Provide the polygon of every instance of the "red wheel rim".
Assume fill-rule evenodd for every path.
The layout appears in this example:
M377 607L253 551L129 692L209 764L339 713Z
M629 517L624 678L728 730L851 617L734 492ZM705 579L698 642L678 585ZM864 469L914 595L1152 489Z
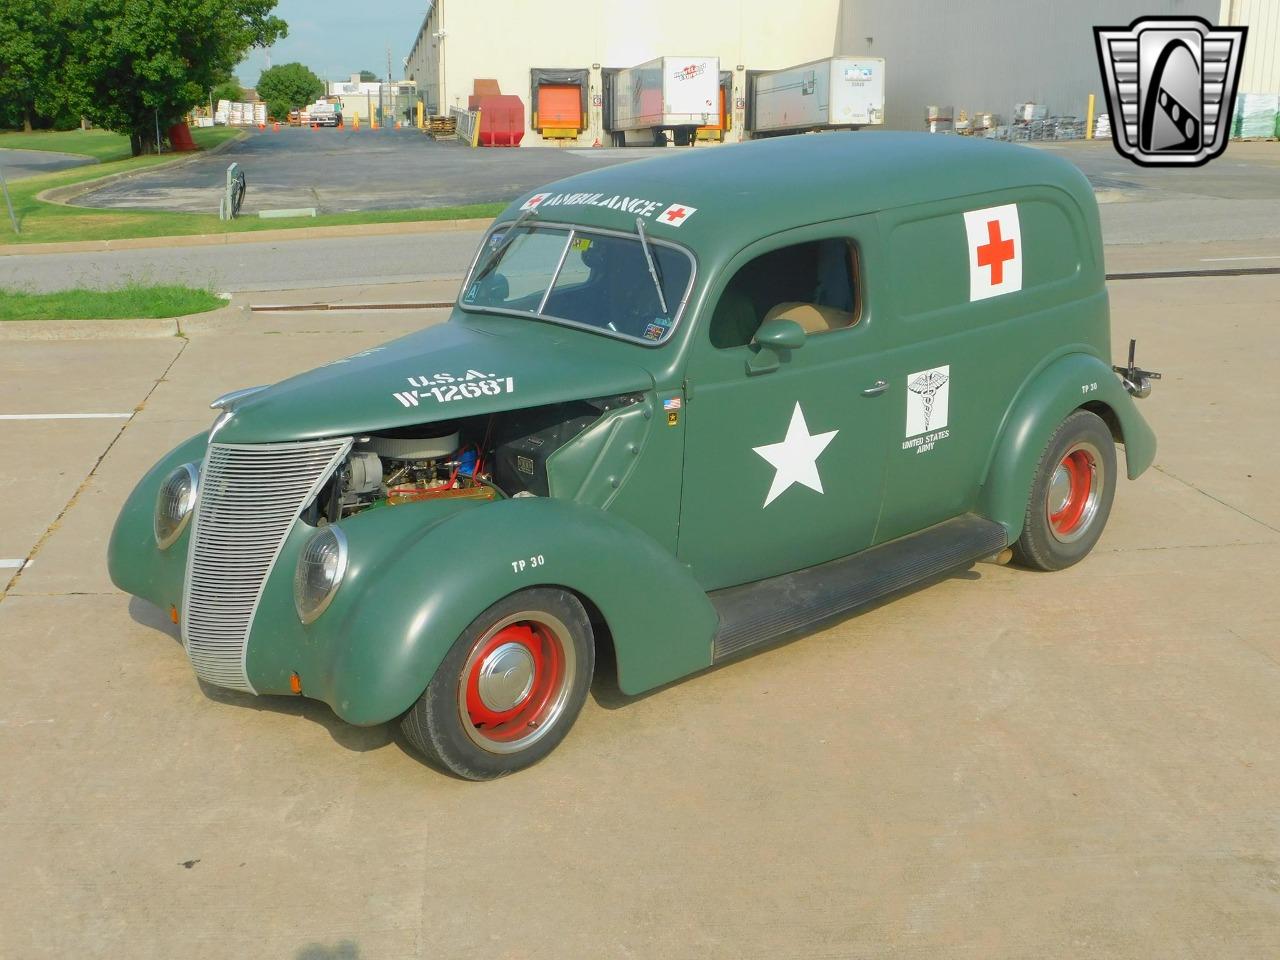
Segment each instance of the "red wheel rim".
M532 742L556 719L563 705L571 671L567 667L565 646L556 627L536 620L521 619L500 626L478 641L468 659L459 693L460 706L472 740L482 747L500 752L511 752Z
M1076 450L1069 454L1062 460L1060 469L1066 469L1070 486L1066 499L1057 512L1050 514L1050 523L1059 534L1070 534L1080 525L1093 484L1093 471L1091 459L1084 450Z
M1084 536L1098 514L1106 481L1100 453L1090 442L1082 441L1069 448L1050 477L1046 497L1046 512L1049 531L1059 542L1070 543Z

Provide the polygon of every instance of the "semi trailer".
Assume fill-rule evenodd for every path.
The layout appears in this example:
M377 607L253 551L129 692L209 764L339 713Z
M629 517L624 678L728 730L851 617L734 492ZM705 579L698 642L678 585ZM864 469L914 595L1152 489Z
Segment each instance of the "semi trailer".
M665 145L668 130L677 146L692 144L698 128L718 123L720 112L720 71L718 57L679 57L667 56L618 71L612 75L610 130L616 145Z
M752 137L830 129L853 129L884 123L884 60L880 58L848 57L832 57L779 70L757 73L751 79L751 108L748 127Z

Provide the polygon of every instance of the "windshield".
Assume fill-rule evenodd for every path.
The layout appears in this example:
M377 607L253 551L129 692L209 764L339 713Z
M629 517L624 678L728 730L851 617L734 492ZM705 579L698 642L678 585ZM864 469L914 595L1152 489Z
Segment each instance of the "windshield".
M689 287L693 266L691 257L679 248L649 239L653 270L639 237L565 227L523 225L494 231L487 240L460 302L465 308L484 308L515 312L586 326L653 345L665 341L674 328Z

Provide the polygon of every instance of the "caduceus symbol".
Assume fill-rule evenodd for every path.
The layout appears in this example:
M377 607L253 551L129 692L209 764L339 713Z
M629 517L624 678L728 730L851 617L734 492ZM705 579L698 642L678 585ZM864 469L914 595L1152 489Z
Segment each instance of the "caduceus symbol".
M933 404L937 393L948 380L947 376L939 371L933 370L920 375L908 383L908 389L921 396L924 408L924 429L926 432L929 428Z

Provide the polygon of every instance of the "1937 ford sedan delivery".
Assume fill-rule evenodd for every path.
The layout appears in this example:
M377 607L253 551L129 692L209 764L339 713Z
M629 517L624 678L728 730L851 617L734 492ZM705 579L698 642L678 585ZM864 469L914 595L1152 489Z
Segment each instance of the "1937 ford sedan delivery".
M1023 565L1052 571L1084 558L1103 531L1117 480L1117 443L1132 479L1152 464L1156 441L1130 398L1148 385L1113 373L1099 221L1090 185L1072 165L1031 148L913 134L828 134L710 149L588 172L516 200L486 235L448 322L273 385L221 397L213 427L176 448L146 475L124 506L110 543L110 572L118 587L176 612L191 665L205 682L259 694L300 694L322 700L347 722L368 725L401 718L407 738L431 760L463 777L485 779L531 765L564 738L585 700L599 644L612 646L621 690L635 695L1009 548Z

